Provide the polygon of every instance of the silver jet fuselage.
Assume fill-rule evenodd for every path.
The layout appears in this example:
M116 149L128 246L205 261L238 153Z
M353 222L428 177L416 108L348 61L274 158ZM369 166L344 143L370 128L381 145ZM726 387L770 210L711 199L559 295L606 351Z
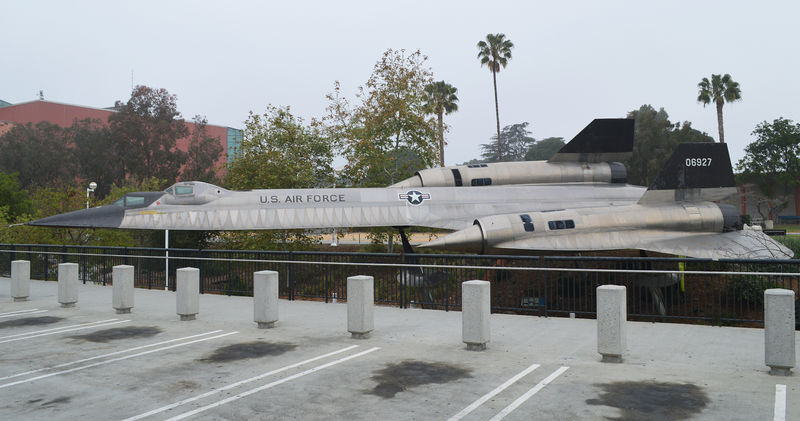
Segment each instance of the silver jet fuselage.
M131 193L114 204L55 216L35 221L31 225L75 227L190 230L241 230L403 226L419 226L457 230L465 228L481 217L525 211L541 211L603 206L619 206L634 204L644 192L644 187L598 183L580 183L524 186L397 188L273 189L243 191L230 191L202 182L181 182L163 192Z

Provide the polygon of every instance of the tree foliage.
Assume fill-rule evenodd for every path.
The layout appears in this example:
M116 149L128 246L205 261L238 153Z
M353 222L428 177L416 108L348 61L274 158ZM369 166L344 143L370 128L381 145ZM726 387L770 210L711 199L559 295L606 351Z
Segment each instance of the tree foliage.
M136 180L142 180L151 177L167 180L175 180L180 172L181 167L186 161L186 153L177 148L177 140L188 135L188 130L177 108L177 98L164 89L155 89L145 86L138 86L133 90L128 103L116 102L115 107L119 111L108 117L111 133L118 141L118 151L124 173Z
M432 166L436 162L437 130L434 120L427 117L424 88L432 82L432 74L426 63L428 59L418 51L408 54L403 50L388 49L375 65L372 74L359 94L360 103L353 107L339 95L338 86L336 92L328 96L331 102L328 108L329 115L325 119L328 132L332 139L341 142L343 153L348 162L342 174L354 184L362 186L385 186L410 176L418 169Z
M24 125L20 124L14 126L0 138L0 171L7 173L17 173L19 184L24 188L66 182L75 177L76 167L72 155L70 145L71 138L69 130L47 122L40 122L35 125L29 123Z
M110 192L112 185L124 183L125 178L124 167L120 151L122 148L117 137L112 135L108 127L98 120L85 119L87 120L76 121L70 129L72 133L74 158L78 169L77 177L86 182L96 182L98 186L94 193L96 197L104 197Z
M766 121L758 124L752 133L757 138L745 148L745 156L737 163L737 170L741 172L739 180L756 184L764 197L764 202L769 209L761 215L774 213L789 201L786 197L792 187L800 185L800 123L796 124L789 119L779 118L770 123Z
M31 200L26 192L21 189L18 180L18 173L7 174L0 172L0 206L6 221L13 221L20 217L31 213L33 209Z
M440 166L444 167L444 144L445 146L444 136L445 126L443 122L443 114L449 114L458 110L458 105L457 88L456 88L442 80L430 84L425 87L425 106L426 112L437 115L439 142L439 162Z
M218 174L218 162L223 153L223 148L220 143L219 139L208 135L207 124L207 118L197 115L193 118L194 124L194 128L191 132L187 155L187 161L181 176L182 180L202 181L214 184L219 183Z
M496 114L497 144L497 151L498 160L502 161L504 157L502 145L502 141L499 118L499 106L497 92L496 75L501 69L506 67L507 63L512 57L511 50L514 46L510 40L506 39L504 34L500 33L496 34L486 34L486 41L479 41L477 44L479 58L482 66L486 64L492 74Z
M502 130L502 139L504 139L504 160L509 161L520 161L525 160L526 155L536 140L530 136L531 132L527 128L530 124L527 122L505 126ZM499 162L497 136L490 137L495 141L484 144L480 145L483 162Z
M544 139L537 141L530 147L525 155L525 160L529 161L548 160L554 156L565 144L563 137L549 137Z
M705 133L693 129L690 122L678 123L671 123L667 112L662 108L657 111L650 105L643 105L638 109L628 113L627 118L635 118L634 145L632 156L626 163L628 183L649 186L672 154L679 143L692 142L714 142L712 138Z
M701 103L705 106L712 102L715 104L718 123L719 139L720 143L724 143L723 115L722 110L725 102L733 102L741 100L741 91L738 82L733 81L729 74L720 75L712 74L711 80L704 77L698 85L698 94L697 101Z

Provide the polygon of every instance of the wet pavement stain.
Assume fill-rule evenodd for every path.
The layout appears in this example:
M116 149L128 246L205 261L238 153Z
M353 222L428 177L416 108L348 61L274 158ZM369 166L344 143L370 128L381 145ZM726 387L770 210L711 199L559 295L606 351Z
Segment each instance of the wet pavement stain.
M66 397L60 397L47 402L41 404L41 407L51 407L60 404L68 403L71 401L71 397L64 396Z
M471 377L471 370L457 366L441 363L435 363L411 360L407 360L396 364L389 364L385 368L375 372L371 379L378 383L372 390L365 393L376 395L385 398L393 398L396 394L414 387L429 384L442 384L465 378Z
M93 342L104 343L115 340L144 337L150 337L162 332L160 328L151 326L147 327L129 326L131 327L114 328L102 330L88 334L71 336L72 339L83 340Z
M58 322L64 320L63 318L50 316L44 316L40 317L33 317L18 319L11 320L0 322L0 329L4 328L15 327L33 326L50 324Z
M209 362L226 362L245 359L260 358L266 356L277 356L293 350L298 346L290 343L275 343L255 341L254 342L240 343L227 346L216 349L210 356L200 359L200 361Z
M651 421L684 420L689 419L703 411L710 401L705 392L698 386L690 384L647 382L617 382L613 383L594 385L603 389L603 393L596 399L589 399L585 402L590 405L601 405L619 408L622 416L615 418L606 418L611 420L628 421L647 420Z

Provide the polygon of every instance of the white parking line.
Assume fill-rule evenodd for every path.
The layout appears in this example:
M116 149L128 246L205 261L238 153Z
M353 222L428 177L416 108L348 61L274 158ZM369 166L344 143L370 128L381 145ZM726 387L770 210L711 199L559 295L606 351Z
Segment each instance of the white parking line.
M489 421L497 421L501 420L539 391L568 369L570 367L562 366L545 379L540 382L505 408L492 418Z
M457 414L448 419L448 421L455 421L459 420L477 408L481 405L507 388L529 373L541 366L538 364L533 364L514 376L499 386L475 401Z
M267 384L230 397L222 400L179 415L168 419L167 421L175 421L180 420L234 401L253 394L293 380L324 369L361 356L371 353L380 349L379 347L374 347L365 351L342 358L304 371L288 377Z
M67 332L112 325L122 323L129 322L130 320L113 321L119 319L108 319L110 320L68 326L27 333L7 336L0 339L0 344L10 342L29 339ZM11 339L4 339L6 338L13 338Z
M49 311L47 310L39 310L37 307L36 309L22 310L4 313L0 313L0 318L19 316L24 315L41 313Z
M786 421L786 385L776 384L775 389L774 419L774 421Z
M186 342L142 352L135 354L99 362L83 366L42 375L23 380L21 380L0 385L0 389L58 375L69 373L94 367L128 359L157 352L175 348L196 343L219 338L239 333L237 331L227 333Z
M124 353L131 352L151 347L163 345L165 344L194 338L209 335L220 332L222 330L216 330L208 332L160 342L136 347L83 359L57 365L37 369L3 377L0 377L0 381L23 376L33 374L39 372L60 368L81 363Z
M244 384L259 380L272 375L322 359L344 352L351 350L358 347L358 345L353 345L348 347L292 364L264 373L260 375L233 383L217 389L213 389L205 393L170 404L123 420L124 421L133 421L157 414L188 403L240 386Z

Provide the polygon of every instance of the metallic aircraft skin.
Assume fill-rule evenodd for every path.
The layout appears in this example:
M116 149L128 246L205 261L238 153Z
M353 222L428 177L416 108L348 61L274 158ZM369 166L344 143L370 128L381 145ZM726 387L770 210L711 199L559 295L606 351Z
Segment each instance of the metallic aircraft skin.
M422 247L488 253L505 253L516 250L578 251L636 249L699 258L791 258L794 254L791 250L759 231L742 229L740 214L734 206L712 203L736 192L727 146L723 144L706 143L702 144L681 144L654 182L637 203L618 207L599 206L569 209L551 212L534 211L477 218L474 225L420 246Z
M644 192L642 187L604 183L583 183L546 185L478 187L467 189L444 187L410 189L400 188L277 189L230 191L202 182L180 182L163 192L131 193L115 204L71 212L34 221L29 225L71 227L190 230L242 230L398 226L419 226L457 230L470 226L476 218L533 209L542 211L595 206L619 206L635 203Z

